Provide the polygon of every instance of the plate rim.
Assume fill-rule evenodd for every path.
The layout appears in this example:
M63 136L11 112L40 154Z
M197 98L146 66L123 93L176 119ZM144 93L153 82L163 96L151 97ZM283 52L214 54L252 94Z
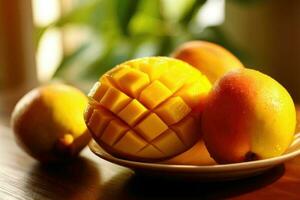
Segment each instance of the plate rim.
M159 170L172 171L177 170L188 172L210 172L233 171L237 170L241 171L251 169L268 168L275 165L282 163L285 161L295 157L300 154L300 148L295 150L276 157L260 160L244 162L227 164L205 165L189 165L173 164L155 163L151 163L135 161L128 160L116 157L112 155L105 151L102 147L98 145L94 139L92 139L88 146L91 151L99 157L103 159L112 163L131 168L139 168L148 169L155 170L153 169ZM300 143L300 133L295 134L293 142L290 146Z

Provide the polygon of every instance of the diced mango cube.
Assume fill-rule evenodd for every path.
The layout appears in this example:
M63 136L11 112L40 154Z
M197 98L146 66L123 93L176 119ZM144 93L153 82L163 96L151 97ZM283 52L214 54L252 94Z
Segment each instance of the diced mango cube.
M178 123L172 126L172 128L177 134L187 147L191 147L197 140L197 138L200 138L200 131L199 124L197 124L197 122L193 117L189 116L187 117Z
M125 94L115 88L111 87L106 91L106 92L103 97L100 101L101 106L102 105L111 111L111 112L116 113L118 112L128 104L131 100L132 99Z
M169 89L173 92L177 91L180 87L182 87L187 77L185 74L180 74L176 71L172 71L172 70L164 73L158 80L163 84Z
M155 159L159 158L164 157L164 154L152 145L150 144L148 145L144 148L140 150L137 154L139 157L151 159Z
M148 113L148 111L140 102L135 99L134 99L124 108L118 113L118 116L124 121L128 124L132 126L134 126L136 123L138 121Z
M142 71L146 73L147 73L150 78L151 81L158 79L166 70L167 69L166 67L167 63L166 62L156 63L146 62L148 63L140 63L139 68ZM152 65L155 64L155 66Z
M125 133L125 134L114 146L115 149L123 153L127 154L134 155L140 150L148 144L139 136L134 132L135 131L130 130Z
M100 138L104 129L105 129L108 124L113 118L113 116L107 111L103 109L94 109L94 110L87 124L87 125L91 130L92 133L98 138Z
M110 87L115 87L115 85L111 76L106 74L102 76L99 81L101 84L104 84Z
M151 143L167 156L172 156L177 154L185 150L186 148L185 146L178 137L175 132L169 129L166 131L160 136Z
M157 137L158 136L168 128L168 126L154 113L152 113L149 115L138 124L135 128L136 131L144 138L148 141L150 141Z
M112 146L116 141L122 137L129 128L128 126L119 120L115 119L117 120L111 120L103 132L102 137L101 135L101 140L108 145Z
M178 122L186 116L191 110L187 104L179 97L172 97L165 102L156 109L155 112L169 125L173 124Z
M142 91L140 95L139 100L149 108L152 109L154 108L162 102L172 95L171 91L165 86L160 82L156 80L157 81L154 81L146 88Z
M106 92L108 90L109 86L109 85L98 82L96 82L91 90L88 95L90 97L96 101L99 102Z
M141 90L147 86L150 82L148 75L138 70L130 68L124 68L113 74L113 78L114 80L121 89L126 93L132 97L138 97L138 94L139 96Z
M175 95L177 95L183 98L186 103L192 108L195 108L198 104L199 106L199 100L205 98L210 90L210 87L205 84L201 84L203 83L198 81L196 82L191 83L187 85L186 85L177 92L176 93Z

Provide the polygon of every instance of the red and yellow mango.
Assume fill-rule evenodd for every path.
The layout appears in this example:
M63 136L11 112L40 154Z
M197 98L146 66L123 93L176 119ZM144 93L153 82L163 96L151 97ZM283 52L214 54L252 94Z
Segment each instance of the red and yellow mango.
M294 104L288 92L280 84L270 77L257 71L249 69L238 69L227 74L218 81L214 87L209 97L203 113L202 126L204 140L211 156L219 163L230 163L269 158L281 155L288 147L292 141L296 124L296 116Z

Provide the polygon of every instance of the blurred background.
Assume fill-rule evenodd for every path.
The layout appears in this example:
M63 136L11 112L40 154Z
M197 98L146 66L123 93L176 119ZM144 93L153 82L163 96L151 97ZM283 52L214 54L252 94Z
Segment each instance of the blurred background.
M0 112L9 113L17 100L26 92L37 85L51 81L62 81L76 86L86 91L91 87L92 83L99 78L101 74L120 62L133 58L157 55L169 55L178 45L190 40L207 40L220 44L236 55L245 65L271 75L288 89L295 102L300 102L300 35L300 0L167 0L14 0L10 1L0 0Z

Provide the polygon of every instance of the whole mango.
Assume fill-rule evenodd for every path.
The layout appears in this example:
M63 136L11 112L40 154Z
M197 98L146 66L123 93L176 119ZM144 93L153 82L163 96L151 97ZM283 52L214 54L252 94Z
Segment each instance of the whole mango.
M296 115L294 103L291 97L285 88L272 78L258 71L247 69L238 69L228 73L217 82L209 96L203 115L202 122L203 138L211 156L219 163L232 163L260 159L264 159L278 156L284 153L292 141L295 130L296 122Z
M209 80L213 83L220 78L226 73L234 69L243 68L243 64L231 53L227 50L221 46L210 42L204 41L191 41L185 43L181 45L173 52L172 56L175 58L180 59L186 62L200 70L203 74L207 76Z
M75 88L64 84L48 84L35 89L26 94L16 105L11 118L11 125L14 131L18 143L24 151L41 162L50 162L65 161L77 155L87 144L91 138L84 121L83 114L88 103L88 99L82 92Z

